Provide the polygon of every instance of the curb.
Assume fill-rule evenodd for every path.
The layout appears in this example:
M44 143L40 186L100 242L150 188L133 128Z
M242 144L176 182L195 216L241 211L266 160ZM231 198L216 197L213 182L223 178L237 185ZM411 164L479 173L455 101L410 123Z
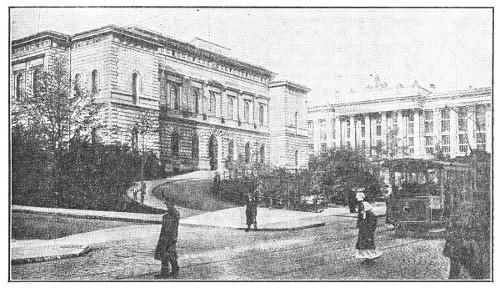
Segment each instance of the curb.
M327 225L323 222L319 223L315 223L306 225L287 228L260 228L256 230L252 229L250 230L253 231L263 231L267 232L274 231L291 231L302 230L306 229L313 228L321 227ZM233 227L225 226L207 225L199 224L185 223L181 223L179 224L184 226L199 227L207 227L220 228L229 229L240 230L244 230L247 228L243 227Z
M14 265L26 264L33 263L49 261L65 259L73 258L82 256L88 253L92 250L90 246L86 246L81 252L61 255L54 255L37 257L27 258L23 258L15 259L11 260L11 264Z
M122 217L109 216L95 215L82 215L67 213L59 212L41 211L37 211L27 210L16 208L14 208L10 211L13 212L27 213L36 214L49 215L62 216L76 218L86 219L107 220L114 221L129 222L142 223L157 224L161 224L163 220L146 219L142 219ZM155 215L161 216L161 214L152 214Z

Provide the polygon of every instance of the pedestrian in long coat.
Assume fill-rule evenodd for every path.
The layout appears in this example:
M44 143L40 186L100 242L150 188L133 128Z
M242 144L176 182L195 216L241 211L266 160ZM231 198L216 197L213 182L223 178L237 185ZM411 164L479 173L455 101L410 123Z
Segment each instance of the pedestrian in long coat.
M374 239L377 223L377 219L376 215L372 211L372 206L367 202L362 202L360 206L361 210L358 215L358 219L357 226L359 230L357 243L356 244L356 258L361 259L368 260L375 259L381 256L383 254L377 251L375 245Z
M167 213L162 216L162 226L159 238L153 259L160 260L162 263L160 274L156 275L157 278L161 278L174 277L178 275L179 267L177 261L178 257L176 249L176 245L178 236L179 217L179 213L174 206L173 200L168 198L164 201L167 207ZM171 268L172 273L169 273L169 268Z
M258 201L258 197L255 193L255 195L248 195L246 198L246 221L247 227L245 230L246 232L250 231L251 225L254 225L254 230L257 230L257 213Z

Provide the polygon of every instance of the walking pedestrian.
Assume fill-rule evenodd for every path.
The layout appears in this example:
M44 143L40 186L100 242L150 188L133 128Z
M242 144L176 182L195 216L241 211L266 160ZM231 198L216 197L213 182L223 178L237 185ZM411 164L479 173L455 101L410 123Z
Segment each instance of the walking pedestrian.
M356 245L356 253L355 257L359 259L368 260L372 260L380 257L383 254L375 249L374 236L377 224L377 219L376 215L372 211L372 207L369 203L364 201L359 206L360 210L358 216L357 228L359 229L358 238Z
M162 278L177 277L179 269L178 262L178 257L176 249L176 245L178 237L179 213L175 208L173 199L166 197L165 204L167 207L167 211L162 218L162 226L159 238L153 259L162 261L161 272L154 277L158 278ZM169 273L169 268L171 269L171 273Z
M258 200L258 196L254 194L255 195L247 195L246 202L246 221L247 227L245 230L246 232L250 231L251 227L251 225L254 225L254 230L257 230L257 214Z
M141 184L140 192L141 196L140 194L141 198L141 203L144 203L144 199L146 192L146 185L144 181L142 181Z

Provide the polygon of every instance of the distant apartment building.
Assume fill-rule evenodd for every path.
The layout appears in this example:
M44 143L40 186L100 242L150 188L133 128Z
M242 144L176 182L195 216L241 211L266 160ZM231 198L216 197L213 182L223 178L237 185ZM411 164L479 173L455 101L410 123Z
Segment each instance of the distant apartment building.
M115 26L108 26L71 35L48 31L11 41L11 101L21 101L26 97L33 97L30 87L38 69L50 70L56 55L65 55L68 60L68 67L74 87L84 87L106 104L103 114L108 127L96 132L103 143L123 143L138 149L144 145L159 156L165 170L223 170L225 162L240 159L246 162L260 162L293 169L306 168L308 161L305 98L309 89L305 86L287 81L273 81L276 75L268 69L232 58L227 48L199 39L188 43L142 28L127 28ZM135 128L140 115L150 115L153 134L143 142Z
M308 108L307 119L309 138L309 154L317 154L332 147L348 147L364 151L367 156L387 158L432 158L438 156L453 157L469 155L470 151L477 149L492 153L492 88L479 88L438 93L421 86L416 82L408 86L387 87L387 83L380 83L377 76L376 81L361 92L356 93L352 91L348 97L349 101L311 107Z

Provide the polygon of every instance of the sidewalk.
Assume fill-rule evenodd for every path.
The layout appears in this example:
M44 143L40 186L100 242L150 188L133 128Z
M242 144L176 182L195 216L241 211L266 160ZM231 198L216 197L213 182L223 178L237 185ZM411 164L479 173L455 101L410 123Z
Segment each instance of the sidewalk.
M90 251L91 247L103 242L114 241L134 237L138 231L137 226L133 225L77 234L53 240L25 240L19 241L11 240L11 259L13 264L17 264L52 260L80 256ZM355 218L357 214L349 212L347 207L333 207L326 209L319 213L302 212L289 210L264 208L258 208L257 222L259 231L289 231L317 227L326 225L323 221L318 220L318 216L350 217ZM12 212L35 213L92 219L158 224L154 233L158 233L162 222L162 215L106 211L98 211L20 206L12 205ZM238 229L246 229L245 207L238 207L205 213L199 210L177 207L181 215L180 225L188 225ZM209 171L198 171L166 179L146 181L146 193L143 204L160 209L165 209L164 204L150 193L154 187L168 182L194 180L206 180L214 174ZM376 203L373 210L377 216L385 215L385 203ZM132 188L126 194L133 199Z

